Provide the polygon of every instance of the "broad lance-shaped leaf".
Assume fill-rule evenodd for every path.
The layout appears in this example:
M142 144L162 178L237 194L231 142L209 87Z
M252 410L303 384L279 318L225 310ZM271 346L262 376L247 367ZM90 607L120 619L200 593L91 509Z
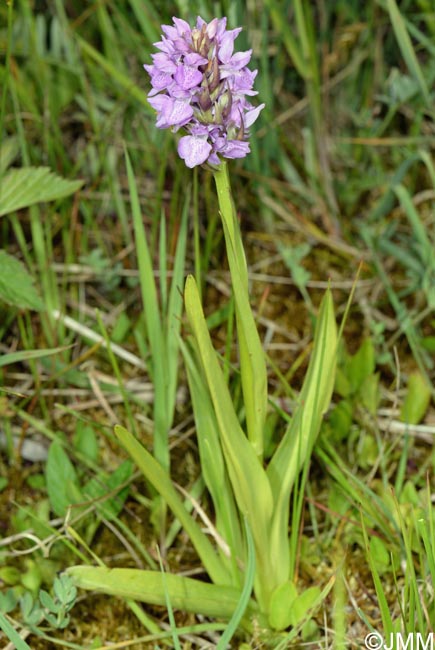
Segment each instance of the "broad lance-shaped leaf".
M40 202L48 202L69 196L78 190L84 182L80 180L74 181L65 179L52 172L48 167L24 167L22 168L12 169L0 178L0 217L5 215Z
M40 311L44 309L44 305L35 288L33 279L28 272L23 264L18 260L4 251L0 249L0 302L3 301L7 304L15 307Z
M231 579L210 541L201 528L185 508L183 502L176 491L167 473L155 459L141 444L138 440L123 427L115 425L115 433L122 444L133 460L143 473L145 477L163 498L178 519L189 536L204 566L212 581L217 584L229 584Z
M201 470L205 482L212 499L216 518L216 527L219 533L231 549L232 558L228 559L231 563L231 570L234 577L234 584L240 584L240 571L237 563L237 559L244 561L245 550L240 526L239 515L227 471L219 438L219 430L209 392L203 375L190 348L181 341L181 348L183 353L194 414L200 456Z
M269 543L269 531L273 508L272 492L266 474L253 448L241 428L232 403L231 397L210 338L203 312L194 276L187 276L185 291L185 303L187 315L197 344L220 432L221 442L234 494L241 513L246 516L254 539L257 555L256 594L262 608L266 608L269 595L268 584L270 578L271 550Z
M288 578L289 564L288 541L288 520L290 495L297 475L311 453L314 442L319 432L323 416L329 405L334 385L337 350L337 331L331 294L329 289L323 299L317 322L312 355L299 398L299 403L293 415L292 420L267 469L267 475L270 481L275 505L271 535L271 548L274 549L273 558L276 564L275 569L283 583Z
M237 606L241 595L241 590L231 587L209 584L190 578L167 573L163 575L157 571L141 570L137 569L93 567L78 565L67 569L66 574L72 577L75 585L83 589L100 591L106 594L140 601L155 605L166 606L166 596L168 596L172 607L183 611L196 613L211 617L230 618ZM256 614L258 610L254 601L250 600L246 615Z

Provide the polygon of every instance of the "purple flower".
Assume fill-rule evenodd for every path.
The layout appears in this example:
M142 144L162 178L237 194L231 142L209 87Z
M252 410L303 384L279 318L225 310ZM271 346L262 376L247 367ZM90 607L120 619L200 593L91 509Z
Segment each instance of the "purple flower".
M234 42L242 28L226 30L226 18L214 19L208 24L198 16L195 27L191 28L187 22L174 17L172 26L162 26L162 40L154 45L160 51L152 55L152 64L144 66L150 77L152 88L147 98L157 113L157 128L185 129L186 134L179 141L178 152L189 168L206 163L218 165L220 161L219 156L227 158L242 158L249 153L249 128L256 120L265 104L255 107L246 98L258 94L252 87L258 71L251 71L246 67L250 60L252 50L234 53Z
M188 135L180 138L178 145L178 152L180 156L185 162L188 167L192 168L203 163L205 163L212 151L212 145L208 142L206 137Z

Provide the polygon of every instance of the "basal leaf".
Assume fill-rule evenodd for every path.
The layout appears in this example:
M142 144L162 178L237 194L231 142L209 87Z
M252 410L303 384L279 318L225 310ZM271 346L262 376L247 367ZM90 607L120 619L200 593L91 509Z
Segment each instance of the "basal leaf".
M158 571L118 568L111 569L99 567L75 566L67 569L66 573L73 578L75 585L83 589L95 590L108 594L140 601L155 605L166 606L166 591L174 609L201 614L207 616L223 618L230 618L239 603L241 593L237 588L210 584L190 578L166 573L163 581L162 576ZM256 609L255 603L251 600L247 611L252 614Z
M213 581L218 584L228 584L230 579L213 546L208 538L194 519L186 510L167 473L163 468L138 440L124 428L118 425L115 428L115 433L118 438L135 463L141 470L146 478L163 498L185 529L197 551L204 566Z
M333 389L337 354L337 333L331 294L329 290L323 299L315 332L313 352L299 398L299 403L293 415L292 420L267 469L275 505L271 536L271 544L275 551L275 558L280 567L283 583L289 576L285 574L289 568L288 539L288 515L290 494L297 475L311 453L312 447L319 431L323 416L329 405Z
M257 573L256 594L261 607L266 609L271 587L280 574L280 569L275 577L271 567L272 563L269 540L269 533L273 508L273 501L269 481L253 447L243 432L234 409L233 403L208 332L194 276L188 276L185 289L185 302L187 315L198 347L199 355L219 428L220 438L227 468L236 501L241 512L247 518L255 543L257 554Z

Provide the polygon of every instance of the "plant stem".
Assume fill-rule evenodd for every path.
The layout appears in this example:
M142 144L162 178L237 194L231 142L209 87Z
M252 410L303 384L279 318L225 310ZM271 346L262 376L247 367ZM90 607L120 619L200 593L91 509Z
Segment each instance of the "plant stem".
M248 270L239 225L233 200L226 161L222 161L219 166L214 172L221 218L223 226L232 285L235 299L237 328L239 347L241 377L246 419L247 435L260 461L262 461L264 443L263 438L267 407L267 372L264 352L249 301Z

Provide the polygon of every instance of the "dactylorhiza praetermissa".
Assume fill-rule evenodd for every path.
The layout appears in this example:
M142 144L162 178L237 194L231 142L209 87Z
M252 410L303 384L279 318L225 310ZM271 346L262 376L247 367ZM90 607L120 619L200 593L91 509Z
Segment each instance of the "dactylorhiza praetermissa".
M174 132L182 127L188 134L179 139L178 152L190 168L206 163L220 165L219 155L228 158L243 158L249 153L248 130L257 118L264 104L254 108L246 98L257 94L252 88L257 71L251 71L246 67L250 60L252 51L234 53L234 41L241 29L226 30L226 18L214 19L208 24L198 16L195 28L191 28L186 21L173 17L173 26L162 25L162 40L154 45L161 51L152 55L153 64L144 66L150 76L152 89L148 96L148 100L157 113L156 127L161 128L172 128Z

